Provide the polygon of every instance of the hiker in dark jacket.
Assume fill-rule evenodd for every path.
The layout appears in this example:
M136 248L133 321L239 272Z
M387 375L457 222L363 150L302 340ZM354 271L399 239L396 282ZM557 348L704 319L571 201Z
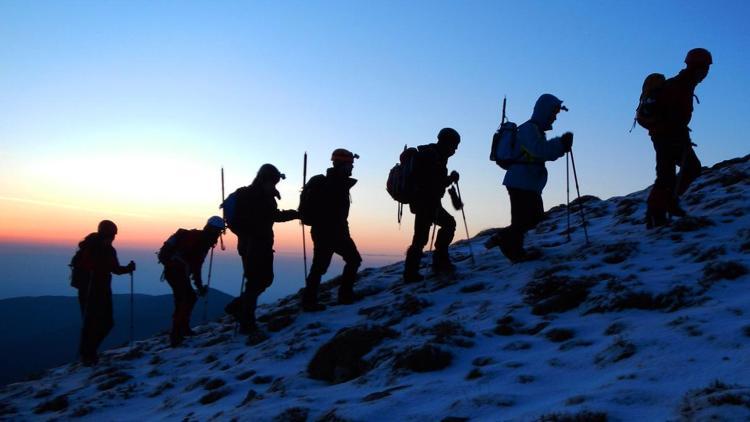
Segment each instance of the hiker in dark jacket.
M79 243L79 251L74 259L73 266L74 275L73 284L78 290L78 299L83 321L80 340L80 358L83 365L88 366L95 365L98 361L97 350L114 325L111 288L112 274L120 275L134 272L137 265L131 260L127 266L121 266L118 260L116 251L113 247L112 243L117 233L117 227L112 221L104 220L99 223L97 232L89 234L84 240ZM76 273L81 274L76 278Z
M685 59L686 67L676 76L666 80L656 99L657 108L656 112L659 117L649 131L656 155L656 179L647 201L648 205L646 223L648 228L666 225L669 220L667 214L680 217L685 216L685 212L679 205L679 198L700 174L702 165L694 152L688 125L692 117L694 92L697 85L707 76L712 60L711 54L705 49L697 48L689 51ZM680 166L680 173L676 175L675 166Z
M245 282L243 294L228 304L225 310L239 319L241 333L250 334L256 330L255 312L258 296L270 286L274 278L273 266L274 242L273 226L275 222L284 222L300 218L297 210L278 210L276 199L280 199L280 194L276 189L276 184L286 177L272 164L263 164L250 186L242 188L236 203L234 230L238 237L238 251L242 259Z
M459 180L459 175L455 170L448 174L447 165L448 158L454 155L460 142L460 136L457 131L451 128L445 128L440 130L437 143L420 146L415 158L413 174L416 195L410 204L410 211L415 215L413 240L407 251L403 276L404 282L416 282L424 279L419 270L423 250L429 239L430 227L434 224L440 226L435 243L435 249L433 253L432 268L435 273L448 273L455 270L455 266L451 263L448 252L448 248L453 238L456 225L455 219L442 207L441 201L446 189L450 184Z
M311 269L306 281L302 302L303 310L310 312L326 309L324 305L318 303L318 290L321 278L327 271L334 253L339 254L345 263L338 292L338 303L343 304L350 304L354 302L353 286L356 280L356 275L362 259L350 234L348 220L350 205L350 190L358 180L351 178L354 159L360 157L345 149L335 149L332 154L333 166L327 170L326 175L317 175L310 179L307 188L311 210L315 214L311 223L311 234L314 245L313 259Z
M164 266L164 277L172 289L175 307L173 314L172 325L170 336L170 346L175 347L181 344L185 336L195 335L189 325L193 308L197 300L197 296L204 296L208 292L202 281L202 266L206 256L211 248L215 245L224 228L224 219L218 216L212 216L202 230L195 229L191 230L180 229L166 241L159 254L159 259ZM191 275L198 293L193 290L190 284Z
M561 110L568 110L562 105L562 101L550 94L542 94L537 101L531 119L518 127L514 156L521 157L512 164L506 173L503 182L507 189L511 204L511 225L501 230L491 237L485 244L488 249L498 245L503 253L513 263L532 258L523 247L525 233L536 226L544 217L544 209L541 195L547 180L548 174L545 165L545 161L553 161L562 156L571 149L573 141L573 133L567 132L560 137L547 140L545 132L552 129L552 124Z

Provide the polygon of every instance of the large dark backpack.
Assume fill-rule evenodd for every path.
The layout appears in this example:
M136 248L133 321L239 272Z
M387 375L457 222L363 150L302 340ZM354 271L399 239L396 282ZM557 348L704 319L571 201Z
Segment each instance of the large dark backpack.
M223 216L228 228L237 235L241 230L242 223L241 219L244 218L237 213L238 203L247 192L248 187L240 187L229 195L220 206L223 211Z
M386 190L392 198L401 204L408 204L412 202L416 193L416 188L414 178L414 171L416 159L418 152L417 148L412 147L408 149L406 144L399 158L399 162L390 170L386 184Z
M324 211L322 195L322 191L325 187L325 176L321 174L312 177L304 186L300 195L298 210L302 224L312 226L318 224L322 217Z
M157 253L158 262L162 264L166 264L175 257L179 249L180 244L182 240L188 232L188 230L180 228L165 241L160 249Z
M634 120L633 128L636 122L641 126L649 130L655 126L661 119L659 103L659 95L666 81L665 75L659 73L652 73L646 77L643 83L640 97Z
M75 288L79 289L89 283L91 276L91 271L87 269L81 267L81 263L83 256L84 251L84 247L79 247L79 248L74 255L71 260L69 266L71 268L70 281L70 285Z
M514 122L504 121L493 135L490 155L489 159L505 170L509 170L510 166L518 161L519 155L516 151L516 144L518 127Z

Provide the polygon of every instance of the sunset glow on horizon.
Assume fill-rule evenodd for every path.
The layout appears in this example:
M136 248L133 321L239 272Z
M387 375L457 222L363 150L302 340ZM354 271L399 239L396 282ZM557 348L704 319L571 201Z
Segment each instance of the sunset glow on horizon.
M350 225L361 253L402 255L411 240L413 218L407 209L400 229L396 220L396 203L385 193L385 179L403 147L433 142L441 127L454 127L462 134L462 143L447 167L460 171L469 234L510 223L508 197L501 183L503 172L487 159L491 135L499 123L501 98L508 97L508 117L520 124L528 118L539 95L548 91L562 98L571 111L560 115L549 137L572 131L582 193L607 198L643 189L654 181L653 147L641 127L628 134L644 75L657 71L672 76L682 69L684 54L697 45L711 50L716 62L696 93L700 97L691 126L704 166L748 153L744 131L746 93L750 91L749 35L744 22L750 7L744 2L724 2L720 7L694 2L507 2L294 2L281 4L257 2L49 2L40 6L10 0L0 3L0 91L0 242L74 245L106 218L119 224L116 246L157 249L176 228L201 228L209 216L221 214L220 168L226 169L226 194L251 182L262 163L274 163L288 178L279 184L281 209L296 208L302 181L302 156L309 152L308 178L327 170L332 149L344 147L362 156L355 162ZM551 176L544 193L546 208L565 202L565 160L547 164ZM276 224L276 248L279 253L301 253L301 230L298 222ZM444 205L458 220L455 241L466 237L462 217L445 198ZM226 236L227 248L234 253L234 234ZM516 19L502 19L511 8ZM656 26L659 32L638 30Z

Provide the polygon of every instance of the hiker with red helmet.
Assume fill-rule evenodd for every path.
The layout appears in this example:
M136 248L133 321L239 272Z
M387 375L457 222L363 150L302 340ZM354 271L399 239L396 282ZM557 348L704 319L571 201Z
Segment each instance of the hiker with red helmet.
M224 221L222 217L214 216L209 218L202 230L194 229L190 230L180 229L167 239L158 254L159 261L164 267L164 277L172 289L175 307L172 320L172 328L170 334L170 346L175 347L181 344L186 336L195 335L189 324L193 308L197 300L197 296L204 296L208 292L202 281L202 266L209 251L217 242L224 229ZM198 295L193 289L190 284L190 276L192 276Z
M414 160L413 179L415 196L409 204L411 213L415 214L413 240L407 251L405 260L403 278L405 282L416 282L425 279L419 272L423 250L429 239L430 227L434 224L440 226L435 243L435 249L432 256L432 267L434 273L451 273L456 269L449 257L448 248L454 236L456 225L455 219L442 207L441 200L447 188L454 182L458 182L459 174L455 170L448 174L447 163L449 158L454 155L460 142L460 135L454 128L444 128L439 131L436 143L419 146Z
M311 234L314 245L312 266L306 280L302 301L303 310L310 312L325 310L325 305L318 303L318 291L322 276L326 273L334 253L340 255L345 262L338 292L338 304L350 304L355 301L353 288L362 259L351 236L348 223L348 218L350 207L350 189L357 183L356 179L351 178L354 160L360 156L342 148L333 151L331 159L333 166L327 170L326 175L316 175L307 182L301 195L299 209L303 223L311 226Z
M694 151L688 126L692 117L694 92L698 84L706 78L713 58L708 49L696 48L689 51L685 59L686 67L675 76L666 80L655 97L655 120L648 128L656 155L656 179L649 195L646 219L647 229L668 224L670 215L680 217L687 215L679 204L679 198L701 173L701 164ZM680 167L680 172L676 175L675 165Z
M95 365L98 361L97 350L114 325L113 315L111 283L113 274L119 275L131 273L136 269L135 263L131 260L127 266L121 266L112 243L117 233L117 226L111 220L103 220L98 225L97 231L88 235L79 244L79 249L73 258L71 265L73 271L71 285L78 289L78 299L83 321L80 339L80 358L83 365L88 366Z
M259 295L272 284L274 277L273 267L274 223L290 221L299 218L298 210L279 210L276 200L282 198L275 186L286 176L271 164L263 164L250 186L238 188L233 229L238 238L238 252L242 259L244 275L244 292L225 307L226 312L236 317L240 324L240 333L251 334L257 330L255 314Z

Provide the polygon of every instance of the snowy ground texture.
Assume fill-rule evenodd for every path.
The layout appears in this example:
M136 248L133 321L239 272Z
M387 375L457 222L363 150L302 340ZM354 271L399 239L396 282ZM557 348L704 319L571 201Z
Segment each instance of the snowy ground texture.
M179 349L170 349L164 336L106 352L99 367L87 368L74 364L55 369L39 380L11 385L0 391L0 419L169 420L203 421L212 420L294 421L423 420L655 421L660 420L750 420L750 156L718 164L704 172L684 198L683 205L691 216L673 221L672 226L646 232L643 222L647 190L604 201L583 197L591 244L586 246L577 213L573 215L572 242L566 242L566 211L564 205L548 211L548 219L527 237L527 245L543 250L541 260L511 265L495 249L486 252L482 245L492 231L481 233L471 241L477 264L472 265L467 242L458 242L450 250L459 267L455 277L431 277L420 283L404 285L401 280L402 263L363 271L356 289L364 297L352 306L335 306L335 279L321 293L329 309L319 314L299 313L297 295L259 309L264 335L249 338L234 334L234 325L226 319L197 328L198 334Z

